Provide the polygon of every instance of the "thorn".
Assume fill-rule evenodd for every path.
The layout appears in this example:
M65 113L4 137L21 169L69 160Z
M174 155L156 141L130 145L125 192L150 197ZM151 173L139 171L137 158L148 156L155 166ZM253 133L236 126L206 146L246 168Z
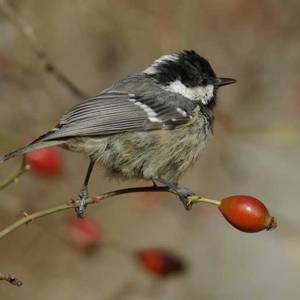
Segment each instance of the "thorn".
M99 203L101 199L101 197L93 196L95 197L91 197L92 202L90 203Z
M2 273L0 273L0 280L4 280L11 284L16 286L19 287L23 285L22 281L21 281L15 277L16 276L11 274L7 276Z
M30 217L30 213L29 215L28 213L24 211L23 214L23 215L25 218ZM33 222L32 218L30 221L29 219L26 223L26 225L31 224L29 223Z
M19 287L23 285L22 281L21 281L15 277L15 276L11 274L12 275L8 275L6 281L13 285L17 286Z
M72 204L74 204L78 201L76 199L72 198L71 198L69 203Z

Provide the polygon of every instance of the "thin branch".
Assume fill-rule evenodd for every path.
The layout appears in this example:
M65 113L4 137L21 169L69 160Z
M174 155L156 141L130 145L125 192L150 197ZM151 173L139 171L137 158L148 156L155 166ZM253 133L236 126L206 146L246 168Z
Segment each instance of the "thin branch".
M2 280L6 281L11 284L18 287L22 286L23 283L13 275L12 274L6 275L2 273L0 273L0 280Z
M11 184L14 183L18 182L19 177L25 173L29 170L30 170L30 166L26 163L26 159L24 155L22 161L22 162L20 167L18 171L14 174L4 180L0 185L0 191L2 190Z
M16 26L19 29L30 45L33 51L39 60L43 63L45 71L53 76L63 85L74 95L79 98L82 99L87 97L83 91L79 88L56 66L54 64L48 56L45 50L39 41L32 26L20 16L14 7L6 0L0 0L0 8L3 12Z
M28 224L32 221L43 217L49 215L62 211L70 209L76 209L79 205L79 200L74 200L69 203L61 205L51 208L43 210L30 214L24 213L24 217L18 220L12 224L0 231L0 239L19 228L23 225ZM121 189L105 193L101 195L93 197L88 198L86 202L87 205L96 204L102 200L124 194L143 192L166 192L176 194L172 189L171 191L168 187L154 186L148 187L140 187ZM217 202L214 202L210 199L204 198L194 195L189 197L189 204L190 206L195 203L208 203L217 205Z

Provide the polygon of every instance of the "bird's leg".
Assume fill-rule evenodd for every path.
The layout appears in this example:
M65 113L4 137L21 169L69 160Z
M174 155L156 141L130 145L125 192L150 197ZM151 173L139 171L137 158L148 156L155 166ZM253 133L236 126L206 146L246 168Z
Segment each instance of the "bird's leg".
M155 181L155 179L151 179L153 186L153 187L157 187L157 185Z
M186 210L190 210L192 207L191 203L189 201L188 197L196 194L191 191L191 190L185 187L178 187L177 184L172 183L162 178L156 178L155 180L168 187L174 192L176 193L183 204Z
M80 202L79 201L79 206L75 208L75 212L76 212L78 218L84 218L86 206L86 200L89 196L88 195L88 185L91 174L94 166L95 162L94 160L90 160L90 162L85 178L79 194L79 198Z

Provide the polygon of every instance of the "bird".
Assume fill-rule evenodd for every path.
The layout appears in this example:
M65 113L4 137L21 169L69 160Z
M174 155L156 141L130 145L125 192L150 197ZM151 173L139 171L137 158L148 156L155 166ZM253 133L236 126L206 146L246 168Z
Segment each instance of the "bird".
M165 55L157 59L148 67L142 71L134 73L114 83L97 95L87 99L74 106L64 113L56 126L25 146L0 157L0 163L17 156L48 147L59 146L70 151L84 153L89 159L89 166L79 193L80 204L75 208L78 218L84 218L88 193L88 184L95 164L98 163L104 167L109 175L120 178L152 180L153 184L160 183L169 188L177 194L187 209L187 199L192 193L189 189L178 186L179 177L188 170L199 157L205 148L213 133L214 113L214 108L217 102L217 92L220 87L235 83L235 79L231 78L217 77L209 61L193 50L185 50Z

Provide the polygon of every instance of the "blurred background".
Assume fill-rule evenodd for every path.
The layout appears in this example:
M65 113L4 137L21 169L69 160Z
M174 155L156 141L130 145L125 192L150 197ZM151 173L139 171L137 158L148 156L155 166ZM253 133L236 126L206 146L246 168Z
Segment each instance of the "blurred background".
M114 198L88 208L88 224L76 224L73 210L61 212L36 221L8 235L0 241L0 272L16 274L25 284L20 290L0 281L0 298L5 300L20 299L66 300L139 299L223 300L256 299L295 299L299 298L300 247L299 160L300 142L299 134L300 96L300 40L299 1L243 0L214 1L188 0L143 1L67 0L16 0L7 2L20 19L16 20L3 9L5 1L1 0L0 13L0 147L1 155L33 139L54 126L63 112L81 100L44 67L45 59L38 58L30 42L22 33L18 21L23 20L33 27L38 40L51 62L87 96L93 96L116 80L130 73L142 70L161 55L185 49L193 49L208 59L219 76L237 78L238 84L220 90L216 112L215 135L199 161L181 180L181 186L187 186L200 195L216 199L236 194L250 194L263 200L280 225L275 231L250 234L239 232L229 225L214 207L199 205L187 212L173 195L161 194L136 194ZM3 228L21 217L24 211L29 213L66 203L77 195L89 160L81 155L60 151L56 171L49 174L33 170L20 178L19 182L0 192L0 224ZM186 271L170 278L157 276L146 270L135 254L138 250L164 247L182 257L187 265ZM96 168L91 181L90 194L96 195L113 189L146 184L142 182L123 182L105 178L102 168ZM17 171L21 162L20 158L1 165L0 171L1 181Z

